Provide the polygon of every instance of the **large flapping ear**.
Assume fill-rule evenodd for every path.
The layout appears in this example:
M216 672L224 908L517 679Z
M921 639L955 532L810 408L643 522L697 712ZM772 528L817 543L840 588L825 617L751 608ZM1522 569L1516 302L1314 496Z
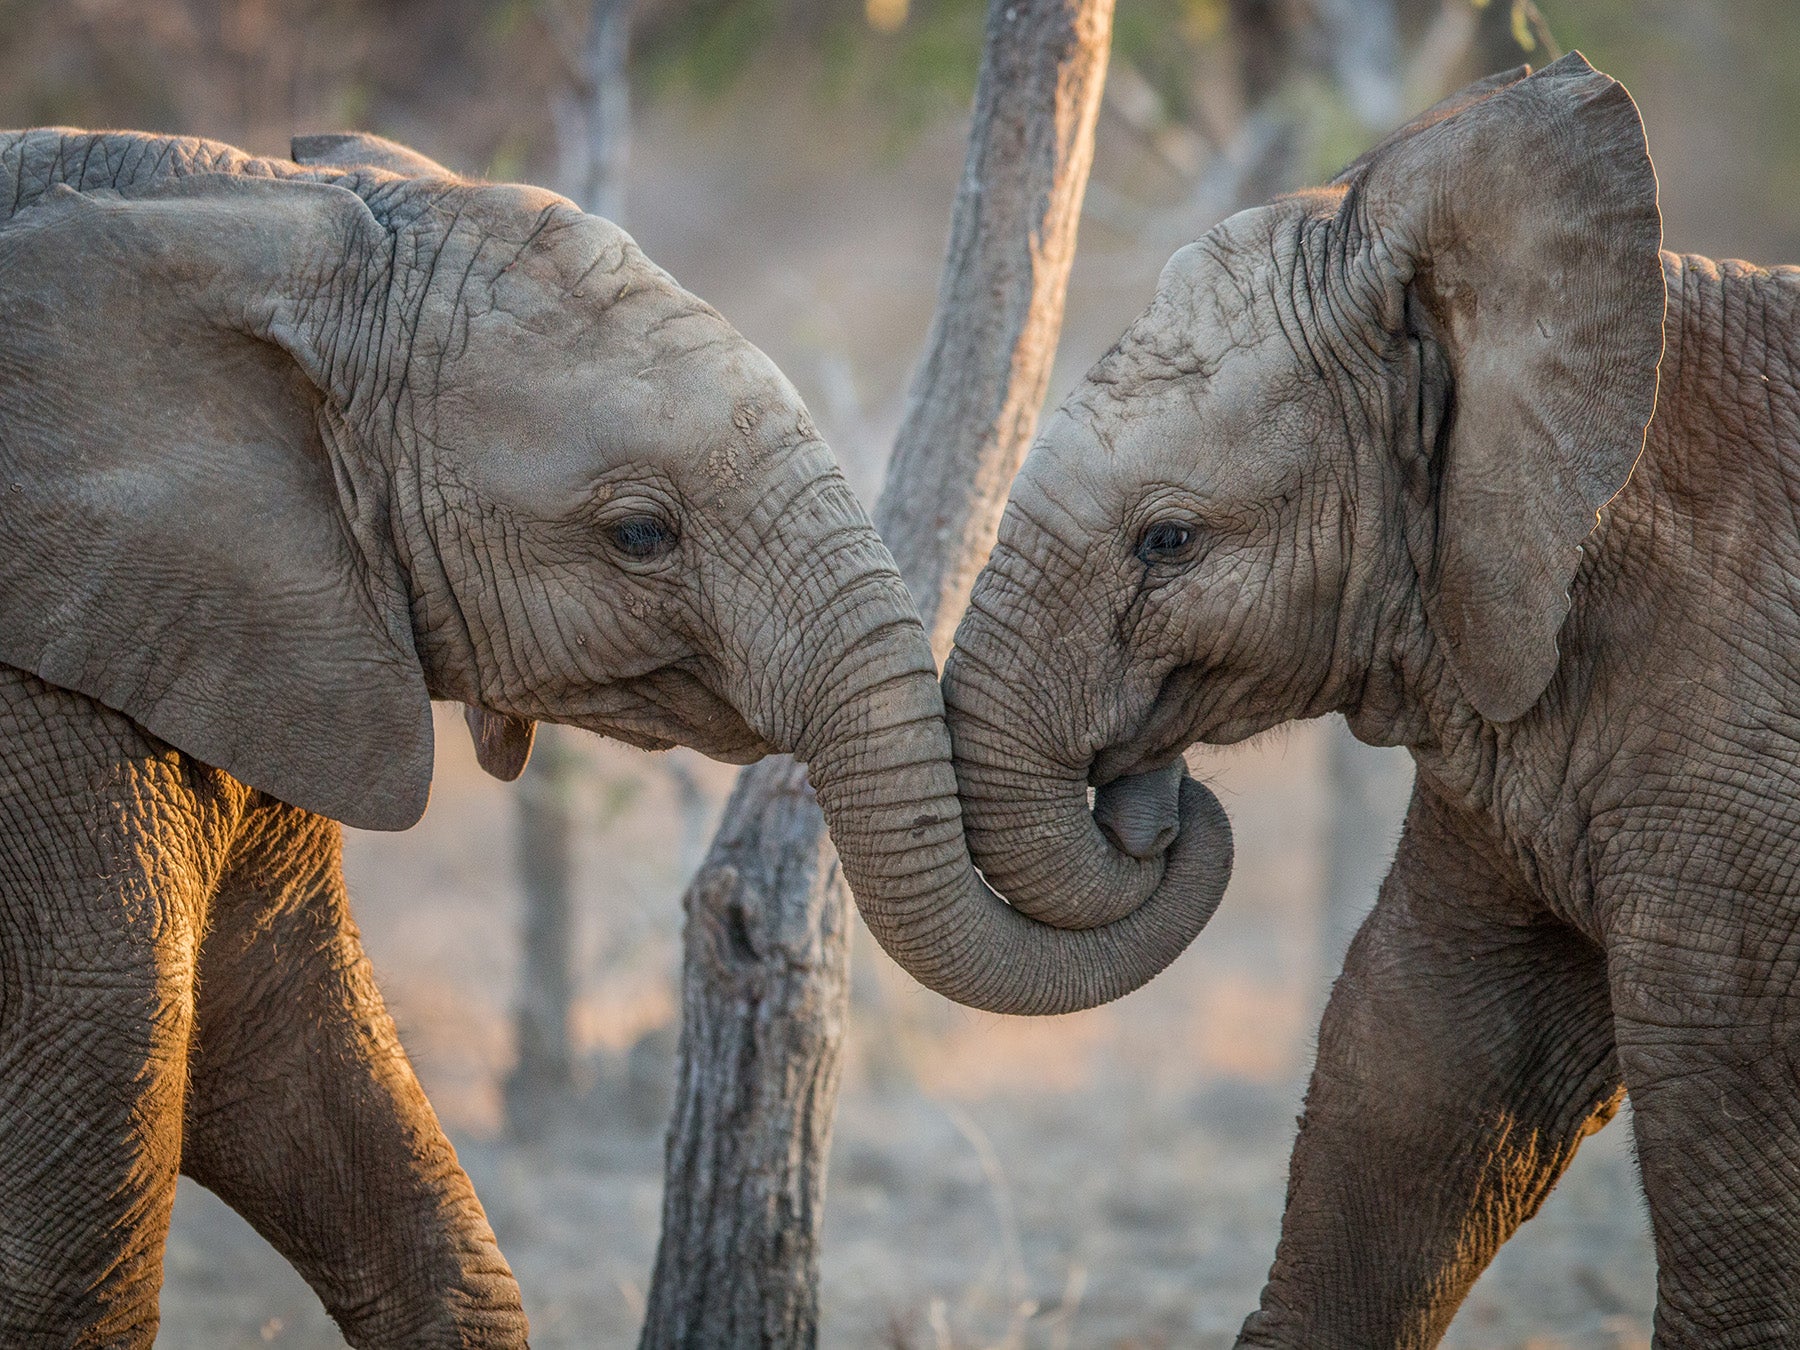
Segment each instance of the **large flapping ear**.
M55 189L0 230L0 539L0 659L116 708L179 749L285 801L365 828L405 828L420 816L428 794L433 752L430 709L398 566L355 542L320 430L327 380L319 349L330 333L311 334L333 276L385 253L385 233L354 193L311 182L204 176L176 180L134 199Z
M1531 66L1525 65L1484 77L1447 96L1429 107L1365 152L1332 179L1332 185L1355 182L1375 159L1385 154L1394 146L1441 122L1459 114L1494 94L1531 76Z
M291 141L291 158L302 166L347 169L371 167L410 177L454 179L459 177L444 166L413 149L383 137L365 132L341 132L296 136Z
M328 131L319 134L293 138L292 152L294 164L322 169L380 169L410 178L458 178L449 168L409 147L366 131ZM494 777L507 784L524 772L539 727L533 720L464 703L462 716L475 747L475 760Z
M457 179L457 175L437 162L404 145L370 133L348 132L297 136L290 142L293 161L304 166L350 170L371 167L410 177ZM525 768L535 740L536 724L533 720L465 704L465 718L480 766L494 778L508 782L516 780Z
M1569 609L1569 588L1600 508L1624 486L1641 451L1656 397L1666 301L1656 180L1636 107L1623 87L1572 53L1527 79L1505 82L1376 153L1350 189L1343 211L1358 224L1384 321L1416 342L1424 369L1420 413L1432 500L1419 503L1430 524L1409 532L1430 623L1464 692L1483 716L1502 723L1523 715L1547 688L1558 663L1557 636ZM1448 370L1448 388L1429 372Z

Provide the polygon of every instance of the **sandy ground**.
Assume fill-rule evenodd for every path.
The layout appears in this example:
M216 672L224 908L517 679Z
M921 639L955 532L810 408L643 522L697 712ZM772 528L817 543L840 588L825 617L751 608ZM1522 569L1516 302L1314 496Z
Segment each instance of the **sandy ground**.
M1304 727L1205 764L1235 819L1240 865L1220 914L1192 950L1142 993L1094 1013L1033 1023L966 1013L915 987L858 934L855 1023L830 1178L822 1273L826 1347L1224 1347L1256 1299L1276 1238L1289 1147L1330 954L1321 912L1324 728ZM455 1139L519 1277L543 1348L634 1344L656 1240L680 883L672 781L655 758L589 740L591 817L613 816L586 838L577 1026L591 1081L588 1118L543 1146L515 1147L502 1140L498 1085L506 1070L516 902L508 868L509 799L474 768L457 718L440 719L440 775L427 821L406 836L353 836L349 861L367 943L424 1083ZM1625 1117L1589 1142L1543 1212L1510 1244L1464 1306L1447 1343L1458 1348L1647 1346L1654 1269ZM311 1292L239 1219L201 1188L183 1184L169 1249L161 1347L340 1346ZM730 775L694 761L713 803Z

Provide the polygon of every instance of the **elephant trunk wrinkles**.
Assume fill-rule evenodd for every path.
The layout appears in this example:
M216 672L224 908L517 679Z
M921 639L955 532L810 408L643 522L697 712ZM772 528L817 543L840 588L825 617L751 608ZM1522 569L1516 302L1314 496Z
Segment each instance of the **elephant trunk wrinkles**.
M860 638L845 647L817 718L798 730L795 752L805 760L852 891L872 932L897 963L928 987L969 1006L1012 1014L1056 1014L1099 1005L1139 987L1177 957L1209 918L1230 875L1231 834L1221 807L1207 790L1190 780L1181 786L1181 834L1167 856L1166 871L1141 904L1103 926L1056 928L1011 907L983 882L970 861L939 683L928 645L920 626L884 616L868 620Z
M1108 837L1087 798L1089 763L1062 762L1037 747L1043 731L1021 724L1020 702L981 658L981 633L966 623L947 669L944 685L969 849L985 876L1017 909L1057 928L1091 928L1113 924L1178 879L1170 874L1190 832L1208 829L1217 805L1205 791L1185 778L1179 765L1101 788L1101 816L1113 826ZM1170 831L1147 823L1141 844L1118 826L1142 807L1135 799L1174 791L1169 775L1180 775L1179 831L1169 852L1147 844L1167 844ZM1199 818L1189 819L1196 790L1210 803ZM1230 865L1229 830L1225 827L1221 887Z

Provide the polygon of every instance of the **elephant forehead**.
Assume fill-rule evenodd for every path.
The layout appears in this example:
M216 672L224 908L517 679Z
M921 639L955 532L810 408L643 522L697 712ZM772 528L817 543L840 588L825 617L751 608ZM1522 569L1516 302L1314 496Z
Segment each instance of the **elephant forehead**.
M601 477L636 468L657 470L693 501L707 501L754 478L756 465L769 454L817 436L803 403L779 369L720 315L648 258L625 231L545 193L518 200L541 208L535 225L514 243L470 254L470 272L489 257L485 282L463 287L460 328L451 322L441 348L447 357L436 376L435 443L461 448L474 478L505 499L553 512L558 505L544 494L585 492Z
M798 393L767 357L713 315L703 337L650 350L613 343L571 344L536 335L518 338L505 360L484 363L477 380L447 382L439 396L433 439L440 455L459 460L458 475L505 502L551 514L573 507L600 479L641 472L656 474L696 506L753 485L769 456L817 436Z
M1198 508L1287 495L1314 464L1322 426L1321 391L1297 379L1291 362L1281 362L1269 350L1250 349L1210 377L1188 373L1143 382L1122 398L1111 385L1080 389L1049 419L1015 483L1012 496L1021 530L1034 526L1069 535L1113 530L1133 522L1146 501L1185 501Z
M1289 214L1265 207L1232 218L1202 240L1178 252L1165 268L1154 300L1072 394L1046 431L1045 461L1105 463L1119 484L1188 480L1196 468L1228 469L1231 461L1271 442L1270 427L1316 423L1320 394L1312 358L1295 344L1302 321L1292 283L1296 260L1281 257L1282 228Z
M1115 377L1091 378L1075 391L1047 426L1042 443L1043 470L1067 476L1084 474L1094 481L1133 483L1173 472L1201 456L1241 445L1266 442L1272 420L1285 423L1313 398L1296 380L1292 356L1280 343L1233 348L1211 372L1181 371L1163 365L1127 383Z
M635 262L620 270L618 289L602 316L578 336L558 345L574 398L566 399L561 410L571 433L591 421L603 437L619 445L636 445L638 453L679 459L703 452L716 455L720 472L747 453L778 448L816 435L800 396L777 366L718 313L638 253ZM552 355L545 364L554 369L560 358Z
M729 338L691 349L635 377L651 416L647 443L667 462L680 464L686 471L686 489L697 504L754 491L766 463L797 444L817 442L817 431L797 391L764 352L733 332ZM619 427L621 441L629 444L636 426ZM627 399L621 409L630 417L635 400Z
M1123 388L1176 375L1215 376L1235 355L1258 348L1280 331L1278 297L1288 290L1286 276L1292 261L1283 259L1277 242L1286 213L1265 206L1233 216L1196 242L1177 251L1163 267L1152 302L1127 331L1103 367Z
M1072 398L1050 416L1014 481L1001 528L1001 540L1018 544L1025 533L1040 529L1058 536L1075 537L1076 533L1105 528L1117 515L1123 498L1110 435L1115 420L1096 416L1089 407Z

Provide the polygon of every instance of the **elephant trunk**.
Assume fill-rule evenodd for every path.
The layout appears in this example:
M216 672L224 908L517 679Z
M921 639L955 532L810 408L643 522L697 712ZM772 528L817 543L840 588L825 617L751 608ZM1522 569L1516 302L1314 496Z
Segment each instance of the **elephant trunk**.
M986 877L1019 910L1056 927L1085 928L1106 926L1133 912L1164 883L1165 867L1175 864L1169 845L1190 833L1188 781L1181 762L1102 786L1091 809L1088 796L1089 758L1064 763L1040 747L1045 732L1020 713L1021 697L978 657L965 632L951 657L944 683L969 849Z
M807 724L796 728L795 751L805 761L851 889L870 930L893 958L916 979L957 1002L992 1011L1017 1014L1061 1014L1108 1002L1142 985L1178 955L1210 917L1229 878L1232 854L1229 825L1213 794L1190 779L1179 784L1180 834L1162 860L1110 872L1131 899L1103 922L1085 927L1056 927L1010 905L985 884L970 860L939 681L927 642L896 577L893 610L865 620L859 635L843 645ZM1117 856L1093 825L1082 796L1082 816L1058 840L1040 832L1033 843L1046 869L1059 846L1064 866L1097 872L1084 850Z

